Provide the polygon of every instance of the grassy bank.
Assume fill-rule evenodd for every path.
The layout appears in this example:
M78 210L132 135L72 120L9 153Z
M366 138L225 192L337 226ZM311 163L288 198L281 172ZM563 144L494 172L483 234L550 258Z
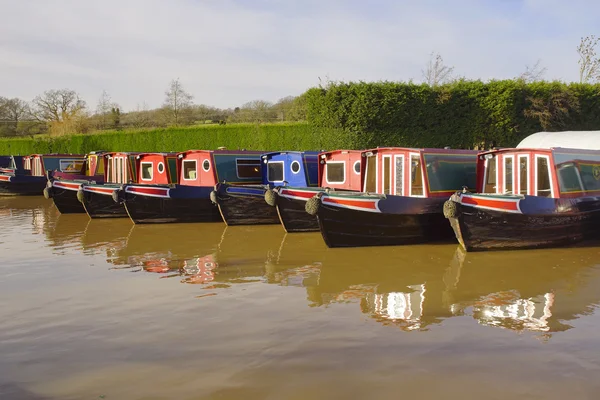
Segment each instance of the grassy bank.
M274 123L272 124L246 124L212 125L145 130L110 131L104 133L55 137L0 139L0 154L20 155L38 153L85 153L96 150L156 152L177 151L192 149L215 149L222 146L232 149L244 148L250 150L313 150L343 148L359 148L361 144L352 139L356 136L345 133L340 129L316 128L306 123Z

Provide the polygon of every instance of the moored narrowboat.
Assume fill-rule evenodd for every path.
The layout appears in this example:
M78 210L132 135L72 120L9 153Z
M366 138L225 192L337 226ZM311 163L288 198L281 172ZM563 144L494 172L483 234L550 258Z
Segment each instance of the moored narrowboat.
M363 152L361 164L363 189L363 193L343 192L326 192L320 193L306 203L306 211L317 216L321 233L328 247L343 247L397 245L427 242L452 238L452 231L445 220L443 213L443 204L450 194L463 187L475 187L477 151L467 150L392 148L379 148Z
M118 195L124 203L128 214L134 223L212 222L222 221L218 208L210 199L210 195L218 181L225 181L232 185L260 183L261 179L260 165L262 152L239 150L189 150L178 154L169 166L169 173L174 175L172 181L140 185L133 184L125 185Z
M267 190L273 187L290 185L304 187L316 186L318 182L318 167L317 160L318 152L303 152L291 151L289 152L272 152L261 155L262 161L259 166L262 179L262 183L253 185L235 185L221 181L215 185L215 189L211 196L211 200L218 205L221 216L227 225L242 225L275 224L281 223L276 209L265 202L265 194Z
M72 154L32 154L34 155L20 157L16 156L12 158L8 167L0 171L0 195L42 195L47 181L47 171L58 171L68 174L74 175L78 174L83 163L83 156Z
M52 171L48 173L48 181L43 193L46 198L51 198L59 212L63 214L78 213L86 213L85 209L78 197L82 195L81 185L85 183L94 184L104 184L104 159L101 152L89 152L84 159L80 170L76 175L58 171Z
M286 232L298 232L319 231L319 226L316 216L308 214L305 210L306 202L318 193L328 190L361 191L361 150L336 150L320 153L318 157L318 186L307 187L295 186L291 183L285 186L281 186L265 191L265 201L270 205L276 207L280 221Z
M117 198L117 192L121 186L130 182L137 182L138 174L135 161L136 157L139 153L123 152L107 152L102 155L104 163L104 183L92 183L90 182L81 184L81 193L78 194L78 198L83 205L87 214L92 218L110 218L127 217L126 211L122 203L114 200Z
M525 139L515 148L486 151L479 154L476 193L458 192L452 195L444 210L461 246L468 251L552 247L567 245L589 239L600 239L600 137L600 131L592 132L540 132Z

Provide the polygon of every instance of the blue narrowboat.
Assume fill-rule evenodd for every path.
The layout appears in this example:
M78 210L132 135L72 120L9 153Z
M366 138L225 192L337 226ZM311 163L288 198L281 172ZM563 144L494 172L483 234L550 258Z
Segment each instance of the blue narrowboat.
M60 171L74 176L79 173L83 164L84 155L64 154L33 154L33 155L21 157L17 156L13 157L8 166L0 171L0 195L42 195L47 181L47 171Z
M104 184L104 159L101 152L91 152L85 156L81 169L77 175L70 174L58 171L52 171L48 173L48 181L43 193L46 198L52 198L55 205L61 214L78 213L86 213L85 209L77 195L82 196L81 185L85 183L90 184Z
M265 202L265 194L268 189L280 186L313 187L318 185L318 152L307 152L287 151L262 154L260 167L262 180L261 184L249 185L233 185L227 182L220 182L215 185L215 189L211 196L211 200L218 205L221 216L227 225L279 224L280 220L276 209Z
M171 182L148 184L126 184L118 193L118 199L123 202L128 214L134 223L213 222L223 221L217 206L212 203L210 196L216 183L222 181L232 185L260 184L262 179L261 170L261 152L257 151L233 150L190 150L176 154L176 164L172 167L176 178Z
M305 209L307 201L320 192L336 190L343 191L361 191L361 150L335 150L320 153L318 159L318 186L308 187L284 186L276 187L265 192L265 201L270 205L277 208L277 212L281 223L287 233L300 232L319 231L319 226L316 216L308 214Z

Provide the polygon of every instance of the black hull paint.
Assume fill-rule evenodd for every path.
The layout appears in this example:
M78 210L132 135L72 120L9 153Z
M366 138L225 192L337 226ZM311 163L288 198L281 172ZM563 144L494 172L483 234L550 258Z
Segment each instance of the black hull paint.
M279 224L280 222L276 208L267 204L264 199L264 194L268 188L260 186L235 186L224 184L217 184L216 189L216 198L220 213L225 223L230 226L235 225L250 225ZM229 193L228 188L238 193ZM241 193L246 190L248 194Z
M138 195L127 193L126 195L125 206L128 214L135 224L158 223L208 222L221 222L222 220L218 207L208 198L204 199L194 198L166 198Z
M409 214L376 213L329 206L321 203L317 216L320 230L324 240L328 247L351 247L400 245L422 243L446 240L451 240L453 236L453 231L441 211L441 202L440 205L440 212L429 212Z
M45 177L35 177L40 179L31 180L31 176L27 181L20 182L16 181L7 182L3 181L0 181L0 196L30 195L43 195L43 191L46 186L47 181ZM18 177L12 179L19 179Z
M457 213L455 217L449 219L457 239L463 248L469 251L529 249L567 246L583 241L600 239L600 203L597 209L579 213L565 214L534 215L516 214L490 210L477 209L459 204L455 202Z
M101 218L124 218L128 216L123 203L116 203L113 199L111 195L107 195L84 191L84 206L87 213L92 219Z
M319 231L319 224L317 218L307 213L305 209L306 204L306 200L293 199L280 196L277 199L277 209L281 224L282 224L286 232L290 233L297 232L308 232Z
M52 198L55 205L61 214L87 213L83 205L77 198L77 191L53 187L52 190Z

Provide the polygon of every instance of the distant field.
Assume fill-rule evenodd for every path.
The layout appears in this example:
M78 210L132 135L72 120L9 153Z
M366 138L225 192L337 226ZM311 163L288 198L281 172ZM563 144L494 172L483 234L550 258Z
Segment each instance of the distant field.
M37 153L85 153L96 150L156 152L181 151L192 149L215 149L222 146L232 149L242 148L256 150L315 150L353 147L351 136L338 129L330 129L316 128L307 123L272 123L268 124L248 124L204 125L189 127L175 127L163 129L149 129L114 131L107 131L100 133L71 135L56 137L48 137L0 139L0 155L21 155Z

